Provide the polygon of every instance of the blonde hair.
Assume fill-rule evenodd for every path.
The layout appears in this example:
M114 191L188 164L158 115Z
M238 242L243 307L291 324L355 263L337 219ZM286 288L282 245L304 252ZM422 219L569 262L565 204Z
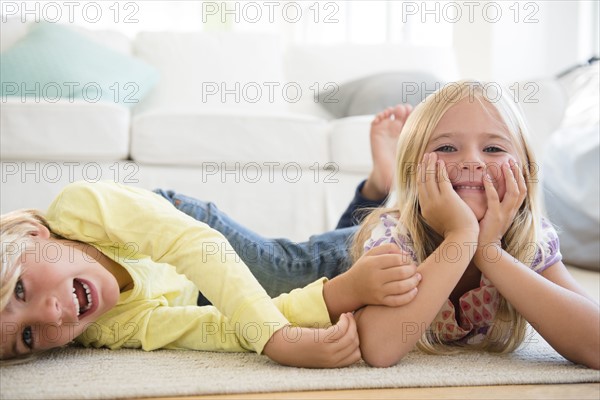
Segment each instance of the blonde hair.
M514 102L506 97L506 91L500 91L492 101L486 93L490 84L476 81L464 80L446 85L428 97L416 107L407 120L398 143L396 163L396 181L397 201L395 207L375 210L365 220L355 238L352 251L355 260L364 252L364 244L383 213L393 213L399 215L398 233L410 238L418 263L423 262L439 245L444 239L428 226L420 212L417 188L416 167L422 158L434 130L448 109L464 99L478 102L487 113L486 104L492 105L497 110L508 130L523 172L527 189L526 198L502 240L502 247L515 258L527 265L531 264L538 252L542 254L539 266L543 264L547 249L547 245L543 239L537 182L538 178L536 161L527 140L527 128ZM514 350L524 341L527 325L525 319L502 297L494 320L483 341L476 347L494 352L509 352ZM434 354L446 354L455 351L457 345L443 341L441 333L432 324L416 345L423 351Z
M23 209L0 215L0 241L1 245L0 252L1 263L0 270L0 312L4 311L10 299L14 292L15 287L23 272L23 267L21 261L23 252L31 241L32 234L39 230L38 224L45 226L50 232L52 238L60 238L59 236L52 233L48 223L40 211L33 209ZM27 356L23 359L19 359L11 360L10 364L21 362L31 357ZM0 352L0 361L2 365L8 364L1 353Z

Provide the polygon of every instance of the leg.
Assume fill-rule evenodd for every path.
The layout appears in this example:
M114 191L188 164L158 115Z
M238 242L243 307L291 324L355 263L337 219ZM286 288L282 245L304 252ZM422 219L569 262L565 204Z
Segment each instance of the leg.
M345 272L351 265L348 250L355 228L348 228L311 236L307 242L297 243L282 238L274 239L265 238L240 225L218 209L214 204L205 202L171 191L158 189L154 191L170 201L177 209L206 224L224 235L270 296L274 297L306 285L321 277L331 278Z
M377 114L371 124L370 137L370 142L373 164L373 168L367 180L362 182L356 190L354 198L338 222L337 229L360 224L362 220L368 213L368 208L377 208L384 204L392 186L395 167L395 158L397 142L405 122L412 110L412 105L398 105L389 108Z

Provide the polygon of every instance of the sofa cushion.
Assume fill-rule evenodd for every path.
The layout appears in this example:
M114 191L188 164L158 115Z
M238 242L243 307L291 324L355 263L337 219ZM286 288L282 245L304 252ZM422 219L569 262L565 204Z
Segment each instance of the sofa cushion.
M377 74L354 80L319 93L319 103L333 115L338 118L360 115L372 115L388 107L401 103L416 106L429 94L440 88L444 83L430 73L413 71L397 71Z
M177 112L153 111L135 115L132 125L131 155L135 161L151 164L184 165L203 165L207 163L224 163L230 165L237 163L251 162L266 163L271 162L280 164L273 167L281 167L286 163L297 163L302 166L312 166L316 163L326 163L327 156L325 122L315 117L277 113L272 114L219 110L209 110L202 112Z
M26 36L2 53L0 64L2 85L1 87L2 99L11 96L38 102L42 101L52 103L62 99L71 100L79 98L94 104L99 101L117 103L127 106L134 106L145 96L158 80L158 73L153 67L139 60L106 47L69 28L54 24L42 23L33 27Z
M188 108L194 110L199 110L208 108L261 110L265 111L284 110L286 98L282 92L285 84L282 80L283 70L279 39L276 35L228 32L212 33L142 32L136 36L133 46L134 54L158 68L162 78L154 91L136 112L142 112L150 110Z
M101 103L91 104L81 100L73 102L63 101L55 103L34 102L24 103L19 100L9 98L2 105L0 116L0 154L3 160L25 159L34 160L67 160L72 161L87 160L91 161L124 159L128 157L130 114L128 109L111 103Z
M335 84L339 86L352 81L376 74L385 73L391 71L420 71L432 74L444 81L450 81L459 78L454 51L451 46L419 46L391 43L378 45L358 44L320 45L292 45L287 47L284 59L284 67L287 81L297 82L302 88L306 94L298 102L289 104L289 109L298 112L303 112L315 115L328 114L313 98L313 94L329 89L328 85ZM334 117L329 113L329 118Z
M365 177L370 170L372 166L369 137L370 124L373 118L372 116L355 116L334 120L329 123L327 128L330 150L330 160L342 171L363 173Z

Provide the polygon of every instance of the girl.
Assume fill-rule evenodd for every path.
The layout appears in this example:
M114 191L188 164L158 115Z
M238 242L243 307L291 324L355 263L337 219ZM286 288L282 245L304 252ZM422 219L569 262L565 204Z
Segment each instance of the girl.
M413 301L400 307L368 305L355 313L363 359L372 366L396 365L414 346L431 353L449 353L458 346L472 347L495 352L511 352L525 340L526 320L561 354L569 360L598 369L600 365L600 315L598 306L577 284L562 264L556 232L542 216L538 203L536 161L527 142L525 125L514 105L501 93L496 93L493 101L486 97L487 85L469 80L449 84L430 96L414 110L406 122L398 144L396 171L398 198L395 207L376 211L367 218L356 237L356 255L386 243L395 243L412 256L422 277L418 293Z

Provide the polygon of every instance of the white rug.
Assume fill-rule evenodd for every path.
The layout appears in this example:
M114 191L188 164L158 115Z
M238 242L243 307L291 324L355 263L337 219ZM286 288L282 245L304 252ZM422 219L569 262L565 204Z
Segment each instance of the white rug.
M371 368L362 363L344 369L301 369L280 366L259 355L182 351L164 351L146 352L139 350L123 350L115 351L69 347L48 354L26 364L0 367L0 398L8 399L93 399L239 393L341 389L496 385L600 382L600 372L570 363L558 354L536 334L528 339L517 352L507 355L497 355L469 352L448 356L431 356L415 351L397 366L385 369Z

